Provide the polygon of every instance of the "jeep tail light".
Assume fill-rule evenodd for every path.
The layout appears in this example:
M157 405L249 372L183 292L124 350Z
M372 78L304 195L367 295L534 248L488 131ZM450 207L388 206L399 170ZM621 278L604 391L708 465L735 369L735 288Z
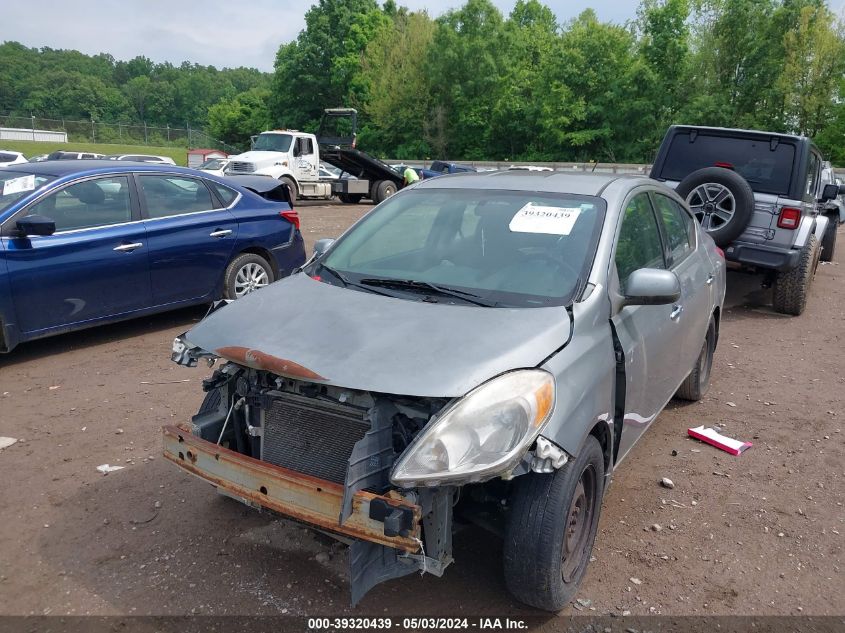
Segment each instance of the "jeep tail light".
M790 207L782 207L777 222L777 227L780 228L793 230L799 227L801 216L801 209Z
M296 230L300 230L300 218L295 210L289 210L281 211L280 216L292 224Z

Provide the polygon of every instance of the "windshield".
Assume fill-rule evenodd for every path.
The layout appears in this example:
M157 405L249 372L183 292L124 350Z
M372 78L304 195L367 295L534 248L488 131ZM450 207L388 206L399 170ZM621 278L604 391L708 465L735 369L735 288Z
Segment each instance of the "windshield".
M209 159L202 163L199 167L199 169L204 170L215 170L222 169L226 165L228 161L218 158L213 159Z
M341 274L320 276L324 281L344 285L343 280L366 285L384 279L420 282L463 292L466 296L484 300L489 305L516 307L535 307L569 304L589 272L606 206L600 198L562 194L490 190L425 189L409 191L389 199L349 230L315 266L318 273L321 265ZM390 286L390 294L419 300L421 292L395 292L398 286ZM461 302L456 294L449 298L435 297L441 302Z
M252 149L258 151L272 151L285 152L289 151L292 141L292 136L288 134L268 133L263 133L258 136Z
M672 140L660 175L663 179L679 181L698 169L716 166L728 166L746 179L755 192L788 195L796 146L781 139L775 145L768 138L748 137L728 137L698 133L691 143L690 132L678 132Z
M7 169L0 170L0 212L4 211L14 203L55 178L54 176L42 174L33 174L30 172L13 170Z

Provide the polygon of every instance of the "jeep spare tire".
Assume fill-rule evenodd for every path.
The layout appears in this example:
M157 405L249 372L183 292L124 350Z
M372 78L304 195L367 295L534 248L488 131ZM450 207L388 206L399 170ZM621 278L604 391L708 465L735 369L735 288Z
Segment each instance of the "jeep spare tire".
M754 195L749 183L740 175L729 169L718 167L708 167L692 172L677 185L676 192L686 200L702 227L721 248L727 246L741 234L750 221L754 208Z

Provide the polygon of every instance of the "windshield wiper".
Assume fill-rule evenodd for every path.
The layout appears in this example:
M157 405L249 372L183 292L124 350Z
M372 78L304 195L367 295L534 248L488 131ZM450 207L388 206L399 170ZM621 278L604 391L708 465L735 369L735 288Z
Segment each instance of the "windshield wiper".
M356 283L348 279L345 275L333 268L322 263L318 263L318 267L322 270L328 272L343 283L344 287L353 287L361 289L365 291L383 296L393 297L394 295L376 290L374 288Z
M360 280L360 283L369 286L377 286L389 288L396 288L401 290L420 291L428 293L433 292L445 296L450 296L472 304L484 307L495 307L497 302L485 299L475 294L457 289L418 280L398 279L366 278Z

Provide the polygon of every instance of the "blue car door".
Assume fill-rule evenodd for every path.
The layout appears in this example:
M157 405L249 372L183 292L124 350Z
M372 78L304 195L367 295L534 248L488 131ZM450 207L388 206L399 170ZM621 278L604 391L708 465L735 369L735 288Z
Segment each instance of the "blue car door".
M19 212L5 225L2 237L12 300L19 330L31 336L43 331L70 326L102 318L126 314L150 305L150 289L146 238L129 175L111 175L86 179L59 188ZM15 234L16 221L33 213L53 219L57 228L54 234L45 236L20 236Z
M238 225L232 214L221 206L202 179L182 174L156 174L144 173L136 176L141 197L141 205L149 246L150 271L153 302L158 305L215 297L221 286L224 271L232 256Z

